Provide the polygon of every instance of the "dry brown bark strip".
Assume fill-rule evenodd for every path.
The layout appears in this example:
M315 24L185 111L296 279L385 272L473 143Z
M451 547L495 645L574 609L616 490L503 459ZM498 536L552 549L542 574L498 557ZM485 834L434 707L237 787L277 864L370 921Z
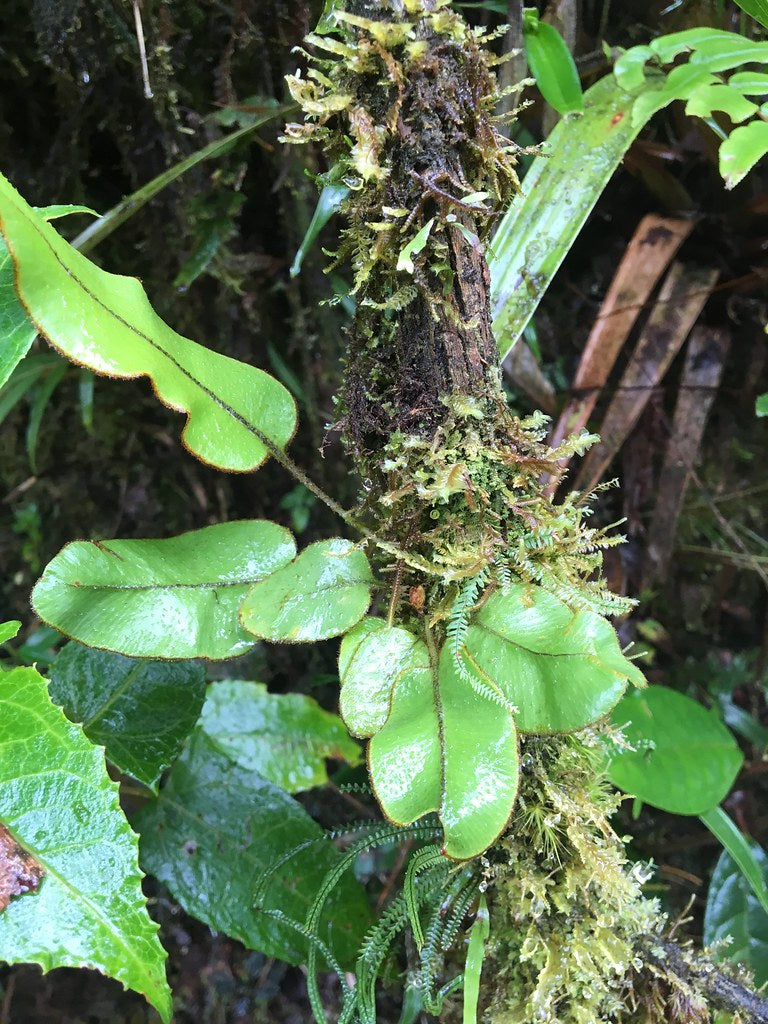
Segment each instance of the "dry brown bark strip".
M585 427L620 352L641 312L670 262L693 227L693 221L647 215L640 223L624 254L590 333L572 385L573 396L566 404L553 431L550 443L554 446L570 434L581 430Z
M0 824L0 913L6 909L12 897L36 890L44 874L44 869L30 854L21 847L2 824Z
M666 278L600 428L601 441L586 456L575 483L576 490L590 490L598 483L626 438L637 423L650 398L654 388L658 386L695 323L718 278L718 271L707 268L692 268L675 262Z
M643 573L643 587L651 585L662 573L672 554L677 523L688 484L701 444L709 412L720 382L730 343L730 335L728 330L701 326L694 329L689 342L669 440L666 451L657 492L657 499L649 531Z

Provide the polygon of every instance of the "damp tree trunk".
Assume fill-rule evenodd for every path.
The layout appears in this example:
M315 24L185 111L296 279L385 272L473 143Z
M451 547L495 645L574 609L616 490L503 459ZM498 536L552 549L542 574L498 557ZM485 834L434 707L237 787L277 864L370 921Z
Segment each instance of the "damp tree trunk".
M318 76L288 80L307 122L286 127L286 141L318 140L328 157L328 182L346 181L351 190L336 263L353 265L356 304L339 407L339 425L358 474L366 483L359 514L375 532L414 557L380 557L379 570L390 573L388 623L427 622L440 638L466 580L515 578L525 582L553 581L573 600L609 613L627 608L597 577L603 547L615 542L584 524L575 502L554 506L542 480L557 473L563 451L546 446L540 418L522 422L510 414L501 385L498 350L491 329L489 271L483 250L497 218L519 189L514 154L495 115L499 99L493 67L498 61L458 16L434 0L358 0L337 17L338 36L311 36ZM738 1013L740 1021L768 1022L768 1003L749 989L742 978L668 936L668 923L653 900L647 900L609 821L619 802L603 779L598 727L579 737L525 735L522 742L523 771L517 805L506 832L483 857L491 914L491 935L481 1005L490 1024L524 1024L528 1021L707 1022L714 1007ZM536 537L554 530L558 546L537 550ZM589 439L565 441L569 451L582 451ZM419 568L437 566L428 577Z

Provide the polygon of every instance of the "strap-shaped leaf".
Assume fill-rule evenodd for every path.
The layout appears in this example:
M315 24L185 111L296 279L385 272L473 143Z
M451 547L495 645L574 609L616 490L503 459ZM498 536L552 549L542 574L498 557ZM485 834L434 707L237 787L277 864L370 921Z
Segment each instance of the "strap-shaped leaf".
M531 733L554 733L580 729L606 715L621 697L629 679L637 686L646 685L642 673L622 654L615 631L606 620L590 611L573 612L562 602L537 586L519 585L510 588L507 594L496 592L483 605L467 631L466 650L472 666L517 708L516 721L520 731Z
M191 452L206 462L225 470L250 471L262 463L269 453L269 445L282 449L292 437L296 423L296 407L289 391L263 371L207 349L173 331L154 312L138 279L105 273L65 241L0 174L0 229L15 264L15 285L23 307L39 333L71 360L104 375L122 378L150 377L159 399L170 408L187 413L182 439Z
M341 685L340 702L341 715L353 736L371 737L382 728L389 714L392 691L398 680L405 673L429 669L429 657L426 645L411 633L400 627L388 627L382 618L366 617L343 638L339 655L339 673Z
M311 642L343 634L361 619L370 604L373 579L368 561L362 550L350 541L335 538L311 544L293 562L256 585L250 590L241 607L241 622L248 632L257 637L275 642Z
M145 996L167 1022L171 1015L171 998L164 974L165 953L157 938L156 927L147 914L137 857L137 842L119 806L117 785L108 777L102 750L88 742L80 726L70 723L48 697L44 679L31 667L0 674L0 819L22 849L30 853L45 872L38 891L15 898L0 916L0 962L37 962L45 971L62 966L93 967Z
M407 824L432 811L438 811L444 830L444 850L448 856L463 860L479 855L493 843L508 822L517 793L519 768L516 729L510 709L477 693L456 669L454 655L445 646L440 657L438 670L423 668L401 674L394 688L389 719L369 743L369 766L373 788L385 814L397 824Z
M117 654L69 642L56 657L48 678L49 691L53 700L61 706L70 720L80 723L91 742L104 745L108 759L121 770L156 791L161 774L174 760L198 719L205 696L205 671L201 663L193 661L174 662L131 659Z
M325 762L327 758L343 760L351 764L359 764L361 752L359 745L349 737L342 721L335 715L323 709L311 697L297 693L278 695L268 693L263 683L231 679L215 683L209 689L200 720L200 727L217 750L244 769L255 772L289 793L297 793L326 783L328 778Z
M178 659L202 657L222 660L245 652L255 641L239 625L238 609L250 586L289 563L296 551L291 533L276 524L258 520L219 524L162 540L117 540L102 542L75 542L68 545L50 562L32 593L33 606L41 618L65 634L90 646L105 648L132 657Z

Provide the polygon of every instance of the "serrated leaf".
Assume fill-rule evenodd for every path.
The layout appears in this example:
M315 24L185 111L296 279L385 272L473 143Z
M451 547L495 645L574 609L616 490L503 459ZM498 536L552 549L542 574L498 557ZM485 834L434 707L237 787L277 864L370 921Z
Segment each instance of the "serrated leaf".
M483 605L468 627L465 644L468 660L517 709L516 722L521 732L538 733L565 732L580 729L607 715L623 694L628 681L643 687L645 682L639 669L622 654L615 631L605 619L590 611L574 612L552 595L536 586L515 585L506 593L494 593Z
M745 120L754 114L758 109L758 105L748 100L738 91L728 85L717 84L700 86L692 93L685 107L685 113L690 116L698 116L702 118L710 118L715 111L723 112L735 123Z
M244 769L256 773L289 793L297 793L328 782L326 758L342 760L354 765L360 762L360 748L349 736L339 717L322 709L311 697L296 693L281 695L268 694L265 684L240 680L226 680L210 685L199 726L216 749Z
M615 709L611 717L613 724L622 728L628 742L634 750L622 750L612 753L608 771L609 778L615 785L646 803L672 813L688 815L702 814L717 806L728 792L744 760L735 740L714 711L708 711L696 701L666 687L652 686L642 692L629 694Z
M104 745L108 759L117 767L155 791L162 773L174 760L196 723L203 705L206 682L204 669L200 663L137 660L69 642L58 654L49 673L49 691L53 700L61 706L69 719L81 724L91 742Z
M194 733L189 747L174 765L157 801L140 812L136 822L141 834L141 863L167 886L186 911L216 929L243 942L248 947L295 964L306 961L308 948L303 935L254 906L254 894L265 873L275 868L266 886L265 905L303 923L326 873L338 863L340 854L296 801L255 772L246 770L216 749L209 738L199 730ZM329 944L343 964L351 964L371 915L362 889L349 874L333 892L320 925L320 937ZM280 860L307 842L306 846L275 869Z
M555 27L539 20L535 12L526 12L523 25L523 33L526 57L533 76L545 100L560 114L583 111L584 101L576 65L565 41Z
M37 892L16 898L0 916L0 960L8 963L35 962L47 971L62 966L90 967L120 981L125 987L143 994L167 1022L171 1015L171 998L164 974L165 953L157 938L157 927L149 918L141 889L136 840L118 803L118 788L106 772L102 751L87 740L80 727L69 722L51 702L43 679L34 668L18 668L0 675L0 818L18 844L42 866L46 873Z
M241 607L240 617L243 626L253 636L275 642L311 642L340 635L357 623L365 613L370 603L373 580L367 558L361 549L348 540L331 539L309 545L294 561L251 588Z
M519 770L516 727L509 708L476 692L468 679L459 676L451 650L444 646L437 668L416 668L400 675L393 690L390 714L385 725L369 743L369 769L374 790L385 815L397 824L406 824L437 810L444 830L444 853L458 860L476 857L491 845L506 826L517 794Z
M756 988L768 983L768 914L763 908L736 863L727 852L723 852L718 860L710 883L704 919L704 942L709 946L716 946L717 959L743 964L753 972ZM751 844L753 853L763 875L764 885L768 888L768 855L755 844Z
M42 619L68 636L90 646L108 649L132 657L179 659L196 658L225 659L242 653L256 642L239 626L238 608L250 586L289 563L296 551L290 532L269 521L254 520L220 524L161 540L121 540L70 543L49 563L32 594L32 604Z
M343 638L339 653L340 699L340 712L353 736L370 737L383 727L389 713L392 690L403 673L428 669L429 657L426 645L411 633L400 627L390 627L381 619L366 617Z
M719 167L726 184L726 188L731 189L741 182L754 165L768 153L768 123L760 120L756 120L735 128L721 146L719 152Z
M187 413L182 439L191 452L202 460L225 470L251 471L263 462L271 447L282 449L292 437L296 423L296 405L286 389L263 371L207 349L177 334L154 312L138 279L105 273L65 241L0 174L0 230L11 253L16 270L15 285L21 303L36 328L52 345L73 361L104 375L122 378L149 376L160 400L170 408Z

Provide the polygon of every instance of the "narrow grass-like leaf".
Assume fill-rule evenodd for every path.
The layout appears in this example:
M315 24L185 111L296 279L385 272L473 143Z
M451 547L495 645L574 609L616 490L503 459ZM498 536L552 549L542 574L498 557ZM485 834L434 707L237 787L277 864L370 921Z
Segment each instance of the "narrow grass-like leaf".
M39 333L71 360L104 375L122 378L149 377L161 402L188 415L181 439L194 455L220 469L249 472L261 464L272 449L282 449L292 437L296 423L295 403L284 387L264 372L207 349L173 331L154 312L138 279L109 274L91 263L63 239L0 174L0 229L15 266L15 285L20 301Z
M38 332L18 300L14 284L13 264L6 246L0 239L0 388L4 385L22 358L26 355Z
M35 386L31 396L29 417L26 433L26 448L32 473L37 473L37 444L44 413L53 394L70 367L63 360L54 365L50 369Z
M167 1023L171 1016L171 996L164 975L165 953L157 938L157 927L148 916L138 866L136 840L119 806L117 785L108 777L102 751L87 740L80 726L70 723L50 701L44 679L31 667L0 674L0 819L20 846L41 865L45 873L38 891L15 899L0 916L0 960L8 963L35 962L45 970L66 966L94 968L147 997Z
M70 720L81 723L86 734L92 742L104 745L108 759L121 770L156 791L161 774L174 760L198 719L205 695L205 672L201 663L136 660L69 642L56 658L49 674L49 691L53 700L61 706Z
M342 721L335 715L322 709L311 697L296 693L277 695L268 693L265 684L240 680L224 680L210 686L199 725L217 749L243 768L257 773L289 793L301 792L326 783L328 779L325 761L329 758L343 760L353 765L360 762L361 749L350 737Z
M291 563L254 586L243 602L240 615L244 628L257 638L286 643L311 642L343 634L361 619L370 604L373 579L367 558L360 548L347 540L332 539L311 544Z
M629 694L613 711L612 723L623 728L624 735L632 748L615 751L608 767L609 778L615 785L646 803L675 814L700 815L714 809L727 794L742 764L743 757L733 736L720 720L716 711L708 711L696 701L666 687L653 686L641 692Z
M481 894L477 915L470 931L464 975L463 1024L476 1024L479 998L481 973L484 959L485 946L490 934L490 925L488 908L485 896Z
M256 642L238 623L238 607L251 586L287 564L296 552L291 533L274 523L258 520L219 524L162 540L121 540L69 543L48 565L32 593L32 603L41 618L66 635L88 645L116 651L127 656L172 659L198 658L223 659L243 653Z
M750 16L760 23L764 28L768 28L768 0L735 0L738 6Z
M300 273L303 260L324 227L350 192L349 186L341 184L326 184L320 194L317 205L303 239L300 245L290 269L290 273L293 278Z
M764 911L768 914L768 878L765 871L766 855L761 849L759 853L763 855L759 857L744 835L721 807L715 807L700 816L701 820L719 841L738 867Z

